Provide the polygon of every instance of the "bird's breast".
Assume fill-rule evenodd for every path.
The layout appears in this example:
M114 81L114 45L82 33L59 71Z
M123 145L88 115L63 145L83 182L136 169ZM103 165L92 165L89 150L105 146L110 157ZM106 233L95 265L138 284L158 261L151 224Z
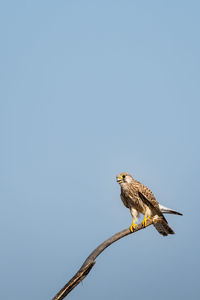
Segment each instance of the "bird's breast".
M122 196L124 200L125 200L127 205L125 206L129 207L129 209L133 208L137 210L140 213L145 214L146 208L145 204L143 203L138 194L138 191L136 189L132 189L130 190L126 190L122 191Z

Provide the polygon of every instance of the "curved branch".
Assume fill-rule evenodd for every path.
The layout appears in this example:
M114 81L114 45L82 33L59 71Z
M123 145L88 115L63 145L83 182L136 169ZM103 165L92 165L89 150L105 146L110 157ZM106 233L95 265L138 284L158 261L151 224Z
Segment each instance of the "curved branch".
M123 230L117 233L105 241L96 248L87 258L81 267L78 271L71 279L57 294L52 300L61 300L63 299L86 277L94 265L95 263L96 258L109 246L113 243L122 238L128 235L136 232L140 230L145 228L142 222L136 227L132 233L129 228ZM146 227L152 225L156 221L151 218L146 221Z

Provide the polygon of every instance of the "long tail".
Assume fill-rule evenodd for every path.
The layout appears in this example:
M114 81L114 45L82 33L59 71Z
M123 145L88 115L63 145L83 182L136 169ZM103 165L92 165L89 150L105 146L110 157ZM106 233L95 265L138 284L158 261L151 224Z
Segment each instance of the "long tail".
M182 216L183 214L171 209L164 206L160 204L159 203L159 208L162 213L173 214Z
M167 236L169 234L175 234L175 233L170 227L164 219L163 220L155 224L154 225L154 226L159 233L164 236Z

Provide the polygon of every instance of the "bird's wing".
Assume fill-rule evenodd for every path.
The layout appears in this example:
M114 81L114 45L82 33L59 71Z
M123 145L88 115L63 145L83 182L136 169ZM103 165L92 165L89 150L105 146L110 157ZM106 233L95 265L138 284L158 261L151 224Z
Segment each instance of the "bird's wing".
M154 195L151 191L150 189L145 186L141 184L139 187L138 192L138 193L140 197L145 203L147 205L151 208L157 209L160 210L159 208L159 204L156 199Z
M162 216L165 221L167 222L167 221L163 215L159 207L159 203L157 201L155 197L151 191L151 190L144 186L141 186L138 191L139 196L142 201L156 214L159 216Z

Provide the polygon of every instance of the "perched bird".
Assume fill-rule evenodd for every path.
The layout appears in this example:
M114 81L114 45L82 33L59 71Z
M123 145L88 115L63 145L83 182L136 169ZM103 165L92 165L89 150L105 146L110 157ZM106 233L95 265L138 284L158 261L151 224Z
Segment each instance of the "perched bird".
M158 203L156 199L151 190L141 183L133 178L130 174L124 172L117 175L117 181L121 187L121 199L126 207L129 208L133 219L132 225L129 227L132 232L137 225L136 222L139 217L140 212L144 215L143 223L146 227L146 221L151 217L158 217L159 221L154 224L155 228L161 235L166 236L169 234L174 234L175 232L169 227L168 223L163 214L164 213L174 214L179 215L183 215L178 212L163 206Z

